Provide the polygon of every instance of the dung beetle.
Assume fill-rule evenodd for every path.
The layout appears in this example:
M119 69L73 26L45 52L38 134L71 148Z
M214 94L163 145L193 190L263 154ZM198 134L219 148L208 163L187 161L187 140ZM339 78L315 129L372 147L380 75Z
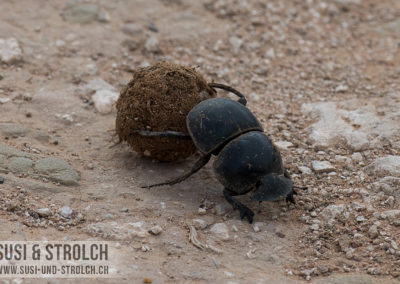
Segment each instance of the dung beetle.
M209 83L210 87L223 89L233 93L239 97L238 101L226 98L211 98L198 103L188 114L186 120L189 135L175 131L157 132L139 130L133 131L132 135L172 137L184 139L192 139L201 156L190 171L177 178L161 183L145 186L144 188L176 184L186 179L206 165L212 155L217 156L214 162L213 167L219 182L225 187L223 193L225 198L234 208L239 210L241 219L246 217L251 224L254 215L253 211L237 200L234 196L242 195L254 190L251 199L255 201L273 201L285 197L287 202L295 203L293 195L296 194L293 183L284 167L280 153L269 137L264 134L261 124L249 109L245 106L247 102L243 94L229 86L215 83Z

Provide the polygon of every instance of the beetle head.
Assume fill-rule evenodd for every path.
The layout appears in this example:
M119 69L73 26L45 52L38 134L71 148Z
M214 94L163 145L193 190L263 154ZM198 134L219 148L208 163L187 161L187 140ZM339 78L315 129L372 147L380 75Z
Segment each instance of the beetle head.
M294 195L295 193L293 189L293 183L291 179L282 175L276 173L272 173L263 177L256 187L255 194L250 198L255 201L274 201L280 199L285 196L287 201L294 203L293 193Z

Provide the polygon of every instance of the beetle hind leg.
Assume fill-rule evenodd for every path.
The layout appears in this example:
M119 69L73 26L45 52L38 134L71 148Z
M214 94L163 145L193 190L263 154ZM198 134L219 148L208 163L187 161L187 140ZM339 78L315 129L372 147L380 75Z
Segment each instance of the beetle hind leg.
M232 206L234 210L238 209L240 214L240 218L242 219L245 217L247 218L250 224L254 221L253 220L254 212L246 206L234 198L233 196L237 195L227 188L225 188L223 192L225 198Z
M141 188L149 188L167 185L173 185L179 183L183 181L198 171L205 165L207 164L211 157L211 153L210 155L204 156L197 160L195 164L190 171L186 173L181 176L171 180L161 183L144 186Z
M165 137L182 139L189 140L191 139L190 135L185 133L174 131L157 132L157 131L138 130L134 130L129 134L132 135L138 135L146 137Z

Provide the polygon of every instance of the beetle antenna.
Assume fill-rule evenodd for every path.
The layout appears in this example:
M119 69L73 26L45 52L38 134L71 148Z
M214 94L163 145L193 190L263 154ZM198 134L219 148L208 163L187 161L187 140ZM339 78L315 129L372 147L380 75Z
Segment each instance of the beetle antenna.
M238 102L244 105L248 104L247 103L247 101L244 95L235 89L230 86L224 85L225 84L213 83L214 82L208 84L208 85L213 88L217 88L225 90L234 94L239 97L239 98Z

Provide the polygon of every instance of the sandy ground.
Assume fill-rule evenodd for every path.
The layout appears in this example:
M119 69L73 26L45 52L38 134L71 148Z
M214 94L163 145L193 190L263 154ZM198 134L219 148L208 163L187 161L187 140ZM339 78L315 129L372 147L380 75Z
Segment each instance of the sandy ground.
M396 135L372 148L355 150L345 143L318 147L310 137L310 127L317 119L301 109L303 104L356 100L353 110L369 104L380 109L382 117L396 111L386 104L389 93L394 103L399 103L400 73L400 4L398 0L276 1L165 1L89 1L99 7L100 18L81 24L65 17L66 6L81 3L77 1L0 1L0 38L15 38L21 47L22 59L14 63L0 65L0 96L11 100L0 105L0 123L10 122L46 133L50 138L41 142L26 134L15 138L1 135L0 142L16 149L46 157L57 157L66 161L80 173L79 186L63 186L21 175L0 173L6 181L0 187L1 200L18 200L29 208L68 206L85 217L83 221L63 226L31 226L23 212L0 205L0 240L86 240L91 239L119 241L126 268L122 283L142 283L146 277L157 283L333 283L337 277L365 277L355 283L398 283L400 262L400 228L379 215L383 210L398 210L398 199L382 205L390 195L382 194L359 210L367 220L355 221L357 210L349 211L350 219L339 220L330 228L324 226L320 213L329 205L341 203L351 207L353 203L367 204L363 191L374 195L370 186L377 178L364 172L364 167L377 158L400 153L400 141ZM174 186L144 189L140 186L177 176L193 164L195 157L175 163L162 163L138 156L125 144L114 145L115 111L103 115L90 103L91 94L81 90L94 78L101 78L119 90L129 81L133 69L164 60L195 67L208 80L232 85L249 97L248 106L260 120L266 132L275 141L289 141L291 145L280 150L297 186L309 186L297 196L297 205L288 206L285 202L263 203L255 218L257 227L239 219L238 212L232 210L222 196L222 187L214 176L211 163L188 180ZM123 230L113 235L94 233L87 226L102 222L107 229L140 221L148 228L157 225L162 227L162 234L123 238ZM304 174L298 167L304 165L311 167L311 160L329 160L336 175L325 173ZM205 228L197 230L200 240L215 249L198 249L187 239L193 219L204 219ZM227 225L229 237L224 241L209 230L216 222ZM245 196L240 199L257 213L258 205ZM378 221L379 237L371 238L370 227ZM353 163L354 152L362 154L362 163ZM397 117L393 116L394 131L398 130ZM199 215L199 207L206 207L206 215ZM35 283L39 280L25 279L23 283ZM95 281L113 283L115 279ZM341 283L352 283L348 278ZM58 280L72 282L85 280ZM355 131L361 126L353 125Z

